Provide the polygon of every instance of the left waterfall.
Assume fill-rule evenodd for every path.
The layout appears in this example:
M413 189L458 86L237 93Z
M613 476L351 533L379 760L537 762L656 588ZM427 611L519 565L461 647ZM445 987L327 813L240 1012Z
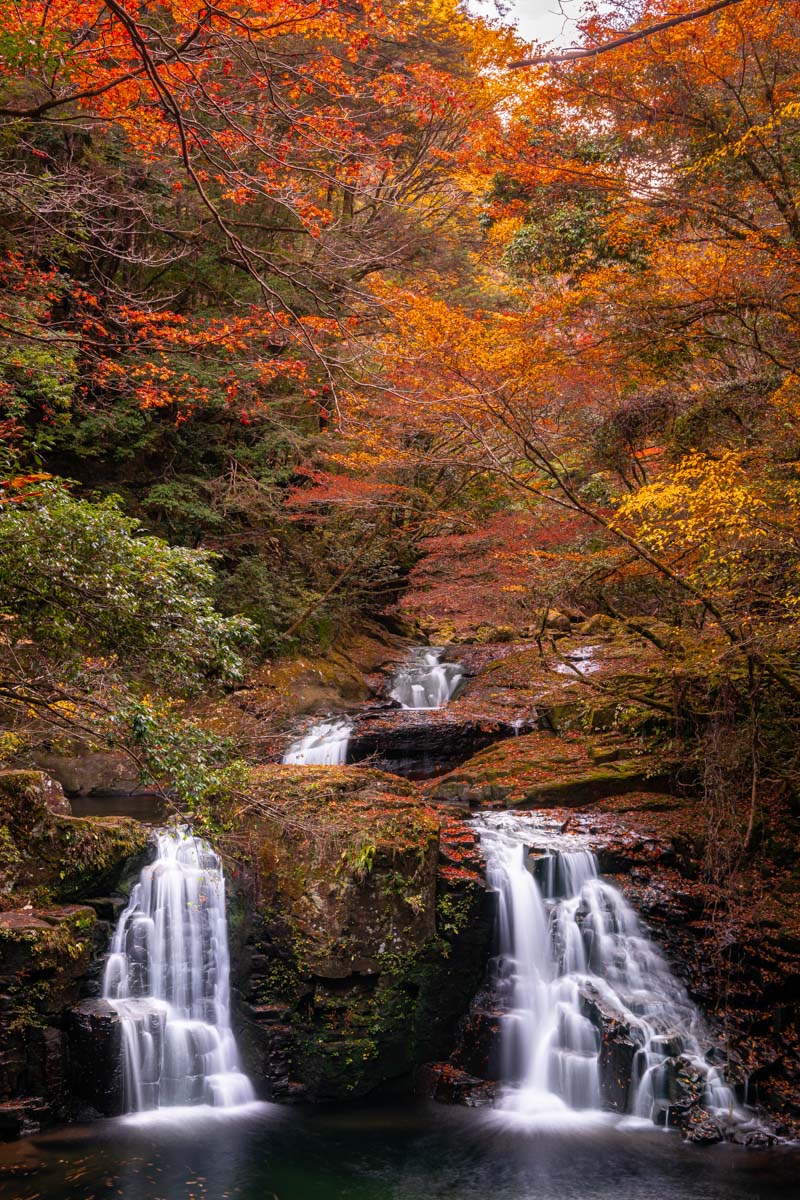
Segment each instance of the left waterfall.
M251 1083L239 1068L237 1048L230 1024L229 960L224 875L220 859L206 842L183 827L158 833L156 859L143 869L115 930L104 979L104 995L118 1012L122 1023L126 1111L135 1112L185 1105L208 1105L226 1109L255 1099Z

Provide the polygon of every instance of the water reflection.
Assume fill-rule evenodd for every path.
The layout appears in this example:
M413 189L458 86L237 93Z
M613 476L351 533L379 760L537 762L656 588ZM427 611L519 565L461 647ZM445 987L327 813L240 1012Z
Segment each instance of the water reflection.
M7 1200L255 1200L667 1200L796 1200L800 1149L789 1147L757 1152L726 1145L704 1149L684 1145L677 1134L602 1128L557 1132L527 1132L500 1128L482 1113L430 1105L414 1107L379 1103L309 1111L264 1105L235 1120L222 1113L200 1113L182 1123L107 1121L0 1147L0 1198Z

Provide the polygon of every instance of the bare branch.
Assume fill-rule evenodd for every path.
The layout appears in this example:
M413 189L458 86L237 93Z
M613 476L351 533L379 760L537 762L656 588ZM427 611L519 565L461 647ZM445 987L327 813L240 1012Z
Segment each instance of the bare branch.
M701 9L694 10L649 26L641 30L630 31L613 40L594 47L582 48L520 60L509 64L509 69L514 70L537 65L554 64L592 58L682 24L700 19L733 4L741 3L741 0L716 0L716 2Z

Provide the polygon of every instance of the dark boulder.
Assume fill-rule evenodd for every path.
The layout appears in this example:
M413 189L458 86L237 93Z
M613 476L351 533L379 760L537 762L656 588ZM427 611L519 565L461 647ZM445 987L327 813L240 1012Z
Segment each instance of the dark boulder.
M70 1095L103 1116L116 1116L125 1111L121 1019L112 1006L106 999L93 999L84 1001L69 1010L66 1016L67 1056L67 1078Z
M600 1052L598 1061L601 1097L604 1107L622 1113L629 1111L636 1059L640 1046L620 1012L612 1007L604 997L588 983L582 990L582 1006L584 1014L598 1030L600 1037Z
M434 1100L440 1103L470 1107L491 1107L496 1099L498 1086L495 1082L483 1080L455 1067L449 1061L422 1065L417 1072L415 1082L415 1090L418 1094Z
M356 725L348 747L348 763L359 763L367 761L379 769L416 780L429 779L453 769L493 743L514 736L515 727L508 722L456 719L445 710L424 711L402 710L372 713Z

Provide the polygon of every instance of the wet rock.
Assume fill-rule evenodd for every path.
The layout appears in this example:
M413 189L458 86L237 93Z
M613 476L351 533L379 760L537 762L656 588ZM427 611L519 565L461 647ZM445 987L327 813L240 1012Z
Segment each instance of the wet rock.
M630 1110L635 1061L639 1046L621 1012L612 1007L607 1000L590 984L581 987L582 1011L598 1031L600 1036L600 1051L598 1061L601 1097L605 1107L617 1112L624 1113Z
M706 1110L699 1106L693 1106L685 1118L680 1123L680 1127L683 1138L687 1141L700 1145L709 1145L718 1143L724 1140L724 1132L712 1115Z
M37 1133L48 1118L49 1109L42 1097L26 1097L13 1100L0 1101L0 1141L11 1141Z
M127 903L127 898L123 896L104 896L93 898L87 898L86 904L94 910L99 920L115 925Z
M777 1145L781 1139L775 1133L763 1128L735 1128L727 1134L729 1140L737 1144L753 1149L765 1149Z
M429 779L456 766L497 741L515 736L516 731L512 724L495 721L456 720L445 710L415 712L395 710L387 713L371 715L357 723L348 747L348 763L369 762L379 769L417 780Z
M451 1060L453 1065L483 1080L499 1081L502 1076L501 1040L502 1032L502 1012L492 991L486 990L479 993L459 1027L457 1034L456 1047Z
M415 1079L415 1090L418 1094L445 1104L458 1105L475 1108L492 1106L497 1096L498 1087L496 1083L475 1077L464 1071L454 1067L448 1062L439 1062L424 1065L418 1069Z
M100 1114L107 1117L118 1115L125 1111L122 1045L122 1028L119 1015L105 998L84 1001L66 1013L67 1077L70 1095Z

